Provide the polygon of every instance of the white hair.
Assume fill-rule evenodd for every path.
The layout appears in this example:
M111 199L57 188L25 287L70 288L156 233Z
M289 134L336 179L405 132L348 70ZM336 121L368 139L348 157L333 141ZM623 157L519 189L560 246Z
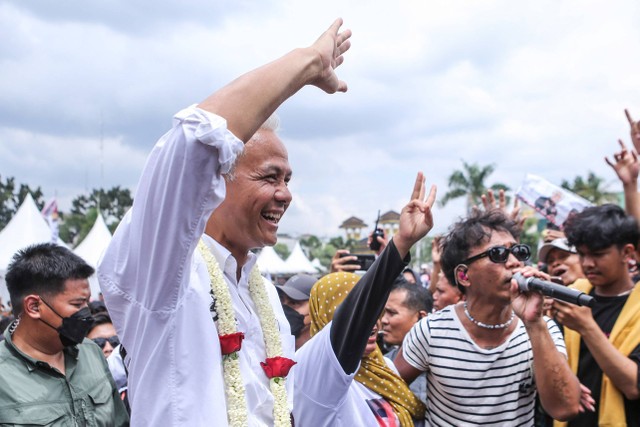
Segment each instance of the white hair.
M273 112L267 119L259 128L254 135L249 139L258 142L262 139L260 138L256 138L256 135L262 130L270 131L277 134L280 127L280 118L276 112ZM246 150L239 153L233 165L229 171L226 175L226 179L229 181L233 181L235 178L235 172L236 166L240 158L245 154Z

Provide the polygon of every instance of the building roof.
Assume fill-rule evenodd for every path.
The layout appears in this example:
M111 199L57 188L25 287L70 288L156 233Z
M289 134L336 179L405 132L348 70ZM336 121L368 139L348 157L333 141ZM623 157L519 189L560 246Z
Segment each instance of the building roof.
M400 214L392 210L391 210L381 215L380 219L380 223L397 222L398 222L400 218Z
M343 222L339 227L340 228L366 228L367 226L368 225L364 223L364 221L354 216L352 216Z

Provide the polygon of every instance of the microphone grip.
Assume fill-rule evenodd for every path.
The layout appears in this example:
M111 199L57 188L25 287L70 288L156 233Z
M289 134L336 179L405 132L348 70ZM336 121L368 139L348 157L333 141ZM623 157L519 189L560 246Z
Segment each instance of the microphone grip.
M575 305L592 307L594 302L594 298L581 291L532 277L526 278L519 273L515 273L514 277L521 291L536 291L554 299L570 303Z

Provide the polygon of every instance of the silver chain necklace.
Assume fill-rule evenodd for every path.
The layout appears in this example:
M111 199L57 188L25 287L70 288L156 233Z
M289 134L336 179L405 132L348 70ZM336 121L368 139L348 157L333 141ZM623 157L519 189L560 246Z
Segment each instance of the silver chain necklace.
M487 329L504 329L510 326L514 319L515 314L512 310L510 319L503 323L499 324L489 325L491 324L486 324L477 320L472 316L468 310L468 306L466 300L464 303L464 312L468 319L473 323L480 327Z

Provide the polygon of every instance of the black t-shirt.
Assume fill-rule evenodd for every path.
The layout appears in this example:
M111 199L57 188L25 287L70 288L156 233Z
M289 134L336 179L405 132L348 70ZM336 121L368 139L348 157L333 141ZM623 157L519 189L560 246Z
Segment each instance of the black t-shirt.
M598 427L599 404L603 372L590 352L583 340L581 340L577 375L581 383L590 389L596 403L594 412L585 411L569 422L569 427ZM593 289L590 294L596 299L592 311L595 321L608 338L620 313L628 299L628 295L616 297L608 297L596 296ZM631 401L624 398L627 426L640 426L640 400ZM640 344L628 357L637 364L640 371ZM640 375L638 375L638 386L640 389Z

